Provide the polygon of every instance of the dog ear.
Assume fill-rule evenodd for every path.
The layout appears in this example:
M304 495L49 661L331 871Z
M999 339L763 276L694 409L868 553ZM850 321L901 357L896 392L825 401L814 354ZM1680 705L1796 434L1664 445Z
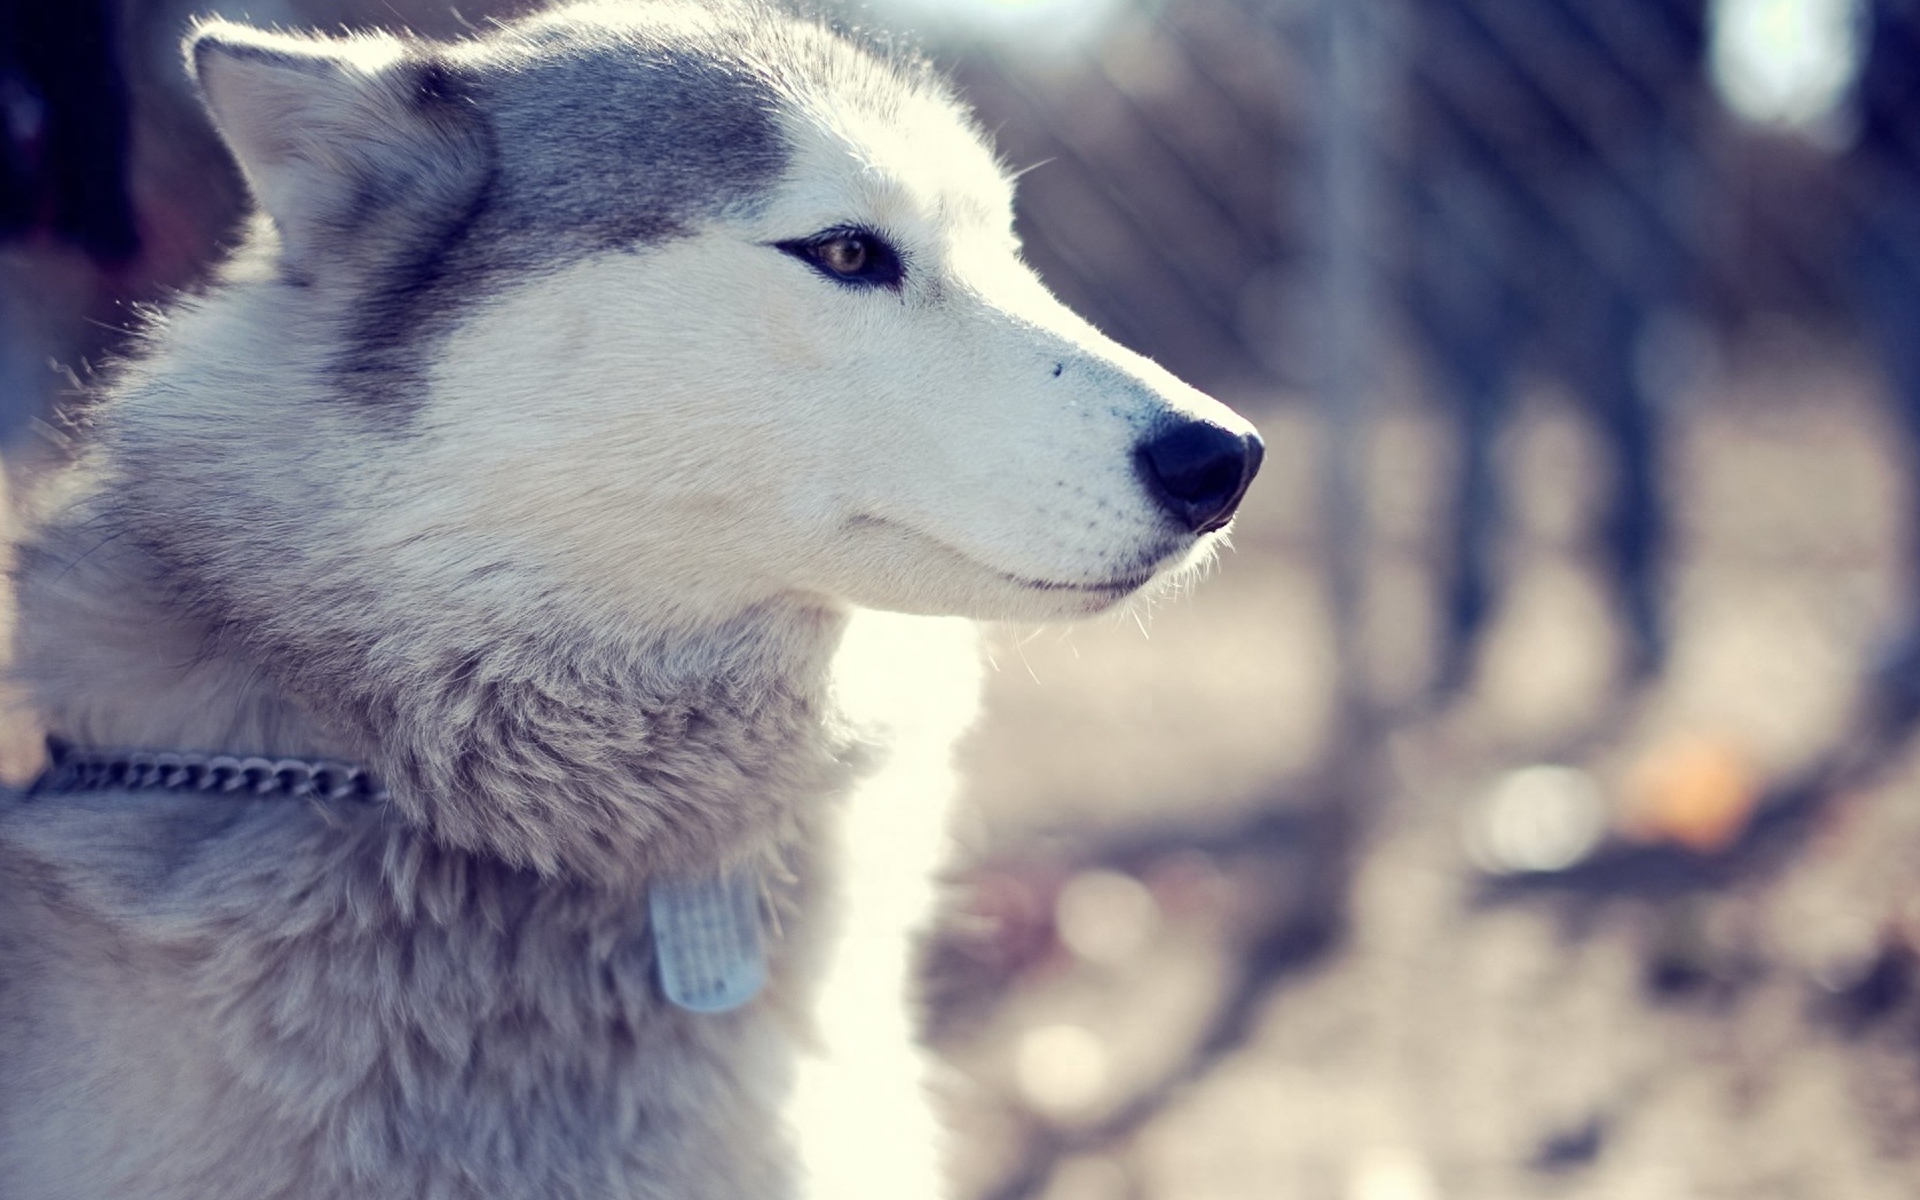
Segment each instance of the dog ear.
M395 204L453 200L464 193L485 156L480 126L448 66L389 35L333 39L279 35L222 20L200 24L185 42L188 64L218 131L233 152L257 200L280 233L283 257L294 265L309 265L330 233L351 234L374 213Z

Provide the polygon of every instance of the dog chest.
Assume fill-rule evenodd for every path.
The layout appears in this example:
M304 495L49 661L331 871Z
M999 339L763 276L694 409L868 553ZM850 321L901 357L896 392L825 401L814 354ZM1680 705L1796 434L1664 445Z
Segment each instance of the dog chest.
M793 1057L790 984L777 960L767 994L738 1014L690 1014L660 1000L644 906L637 898L556 885L523 872L434 848L371 812L323 817L298 805L100 796L0 814L0 997L0 1077L0 1193L10 1197L263 1195L262 1164L285 1173L280 1183L299 1196L495 1195L677 1197L780 1196L787 1152L775 1128Z

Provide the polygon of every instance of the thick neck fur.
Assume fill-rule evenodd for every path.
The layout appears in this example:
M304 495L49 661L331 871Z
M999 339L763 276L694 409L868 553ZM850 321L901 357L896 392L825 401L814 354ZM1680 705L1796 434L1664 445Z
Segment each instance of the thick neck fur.
M844 620L834 613L798 605L766 605L697 633L614 635L567 611L565 599L509 586L487 589L490 608L405 582L393 566L358 585L322 587L272 578L272 557L232 567L232 584L191 574L227 559L155 541L159 528L194 528L195 520L153 523L108 484L41 530L22 554L19 670L54 733L88 746L332 757L367 761L380 773L401 811L438 843L542 871L620 885L658 873L705 873L721 862L779 858L807 802L842 783L855 743L832 719L828 673ZM290 609L285 617L249 623L244 608L279 603ZM310 561L313 551L289 547L286 557Z

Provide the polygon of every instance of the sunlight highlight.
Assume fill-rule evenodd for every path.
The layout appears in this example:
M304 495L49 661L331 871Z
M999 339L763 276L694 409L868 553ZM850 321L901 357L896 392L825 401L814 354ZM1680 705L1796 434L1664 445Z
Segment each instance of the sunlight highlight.
M1714 0L1711 69L1716 88L1734 113L1755 123L1785 127L1824 140L1839 140L1849 91L1857 79L1863 51L1860 0Z

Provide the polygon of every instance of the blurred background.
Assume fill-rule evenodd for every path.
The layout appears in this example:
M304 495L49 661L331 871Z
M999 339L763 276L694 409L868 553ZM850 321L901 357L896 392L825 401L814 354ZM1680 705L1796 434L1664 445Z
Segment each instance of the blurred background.
M995 631L989 716L969 744L953 912L927 953L927 1033L940 1053L962 1195L983 1200L1419 1200L1560 1197L1860 1200L1920 1193L1920 762L1908 748L1920 691L1920 0L878 0L835 10L851 26L901 31L952 74L1021 180L1021 230L1032 262L1062 296L1110 333L1254 417L1270 453L1221 563L1193 592L1084 626ZM243 197L176 67L179 32L200 11L295 27L399 25L450 37L513 6L423 0L0 0L0 449L30 474L52 400L116 350L137 310L194 285L235 234Z

